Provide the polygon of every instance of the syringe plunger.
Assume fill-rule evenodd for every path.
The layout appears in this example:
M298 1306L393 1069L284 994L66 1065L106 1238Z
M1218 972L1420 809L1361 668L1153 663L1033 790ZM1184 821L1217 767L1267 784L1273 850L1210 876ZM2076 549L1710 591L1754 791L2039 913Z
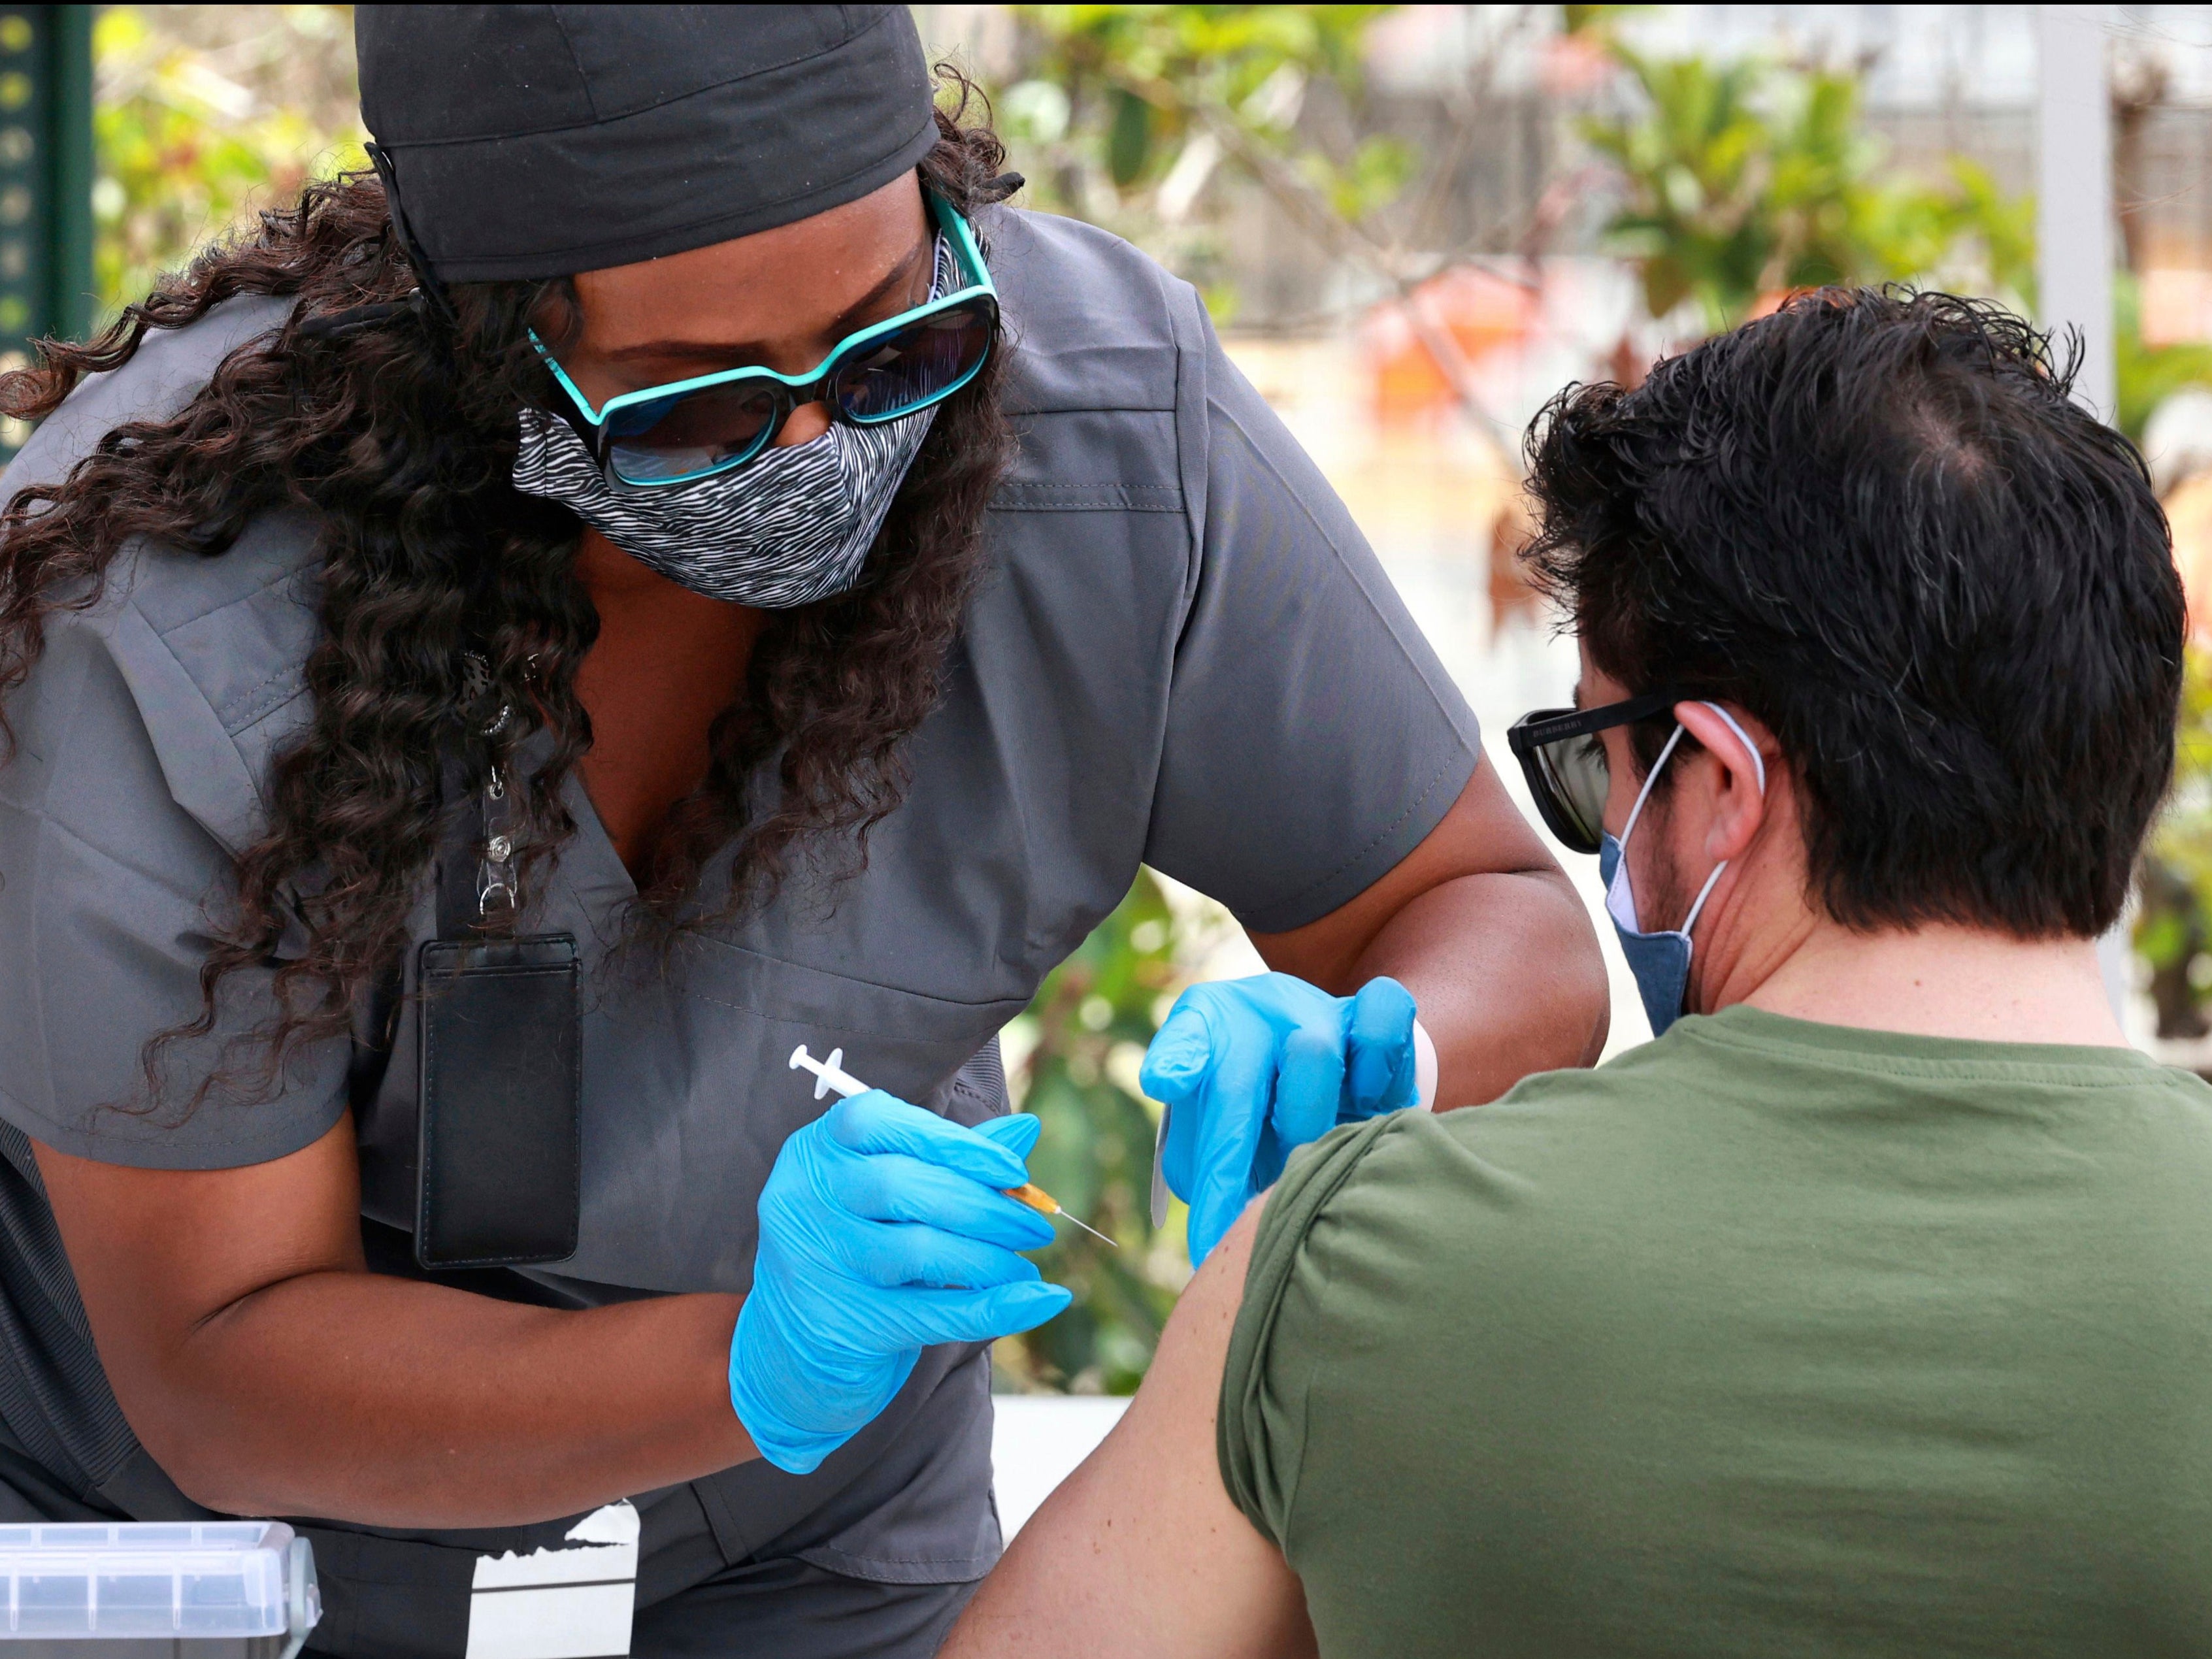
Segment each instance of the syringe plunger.
M790 1068L811 1071L817 1079L812 1097L818 1100L834 1090L840 1096L848 1097L866 1091L868 1086L842 1069L842 1048L834 1048L825 1060L817 1060L809 1054L806 1045L802 1043L794 1049L789 1060Z

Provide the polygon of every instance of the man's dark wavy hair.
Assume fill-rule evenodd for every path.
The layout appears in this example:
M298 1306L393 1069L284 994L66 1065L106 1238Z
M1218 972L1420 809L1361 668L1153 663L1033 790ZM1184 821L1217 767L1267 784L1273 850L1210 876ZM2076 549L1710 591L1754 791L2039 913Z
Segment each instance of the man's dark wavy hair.
M2140 842L2171 779L2185 622L2185 602L2161 508L2135 447L2071 400L2079 343L2055 360L2050 338L1995 305L1936 293L1826 289L1658 365L1644 385L1569 387L1532 426L1528 450L1540 532L1524 556L1539 582L1564 604L1596 665L1637 693L1667 687L1747 708L1773 730L1801 787L1812 898L1856 929L1954 921L2029 939L2096 936L2118 919ZM1648 772L1672 722L1637 727L1636 751Z
M418 286L373 173L311 184L292 208L263 215L257 234L210 250L88 343L46 343L35 367L0 378L0 411L33 421L52 412L82 377L127 364L151 331L185 327L241 294L296 298L284 326L232 354L174 417L118 427L61 480L22 489L0 516L0 697L23 683L38 660L47 617L96 602L116 555L136 538L219 558L258 514L305 507L319 522L319 635L304 665L313 718L272 766L266 831L238 863L234 912L203 965L200 1018L167 1037L211 1031L222 981L240 969L274 963L289 921L304 928L305 945L275 966L275 1015L254 1036L265 1088L294 1045L342 1035L396 974L441 828L438 756L458 740L476 771L536 738L545 758L526 775L527 859L542 862L574 830L561 788L592 738L574 683L599 620L570 570L582 527L571 512L513 488L520 406L557 407L558 393L526 337L532 319L557 339L577 321L569 280L452 285L453 326L405 301ZM987 370L943 405L851 592L772 617L753 650L744 695L713 725L709 777L672 812L635 906L635 934L661 939L759 899L817 854L847 872L865 860L866 832L897 805L908 782L901 746L939 702L942 669L981 566L983 510L1013 446L999 404L1006 355L995 348ZM962 94L920 171L964 216L1005 193L1004 149ZM398 314L325 337L301 324L379 303ZM685 903L719 860L729 897L709 918L689 917ZM747 781L770 763L781 790L749 805ZM516 714L493 741L479 734L501 704ZM149 1081L159 1094L157 1046L149 1050Z

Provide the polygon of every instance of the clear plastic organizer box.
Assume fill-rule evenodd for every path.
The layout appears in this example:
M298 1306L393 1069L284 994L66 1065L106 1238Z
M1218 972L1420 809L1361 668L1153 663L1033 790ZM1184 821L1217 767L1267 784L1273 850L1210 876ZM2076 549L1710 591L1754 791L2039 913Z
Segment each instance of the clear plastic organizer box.
M286 1524L269 1521L160 1523L0 1525L0 1580L5 1583L0 1620L0 1659L29 1659L42 1650L65 1659L153 1659L162 1654L192 1659L293 1659L320 1613L311 1547Z

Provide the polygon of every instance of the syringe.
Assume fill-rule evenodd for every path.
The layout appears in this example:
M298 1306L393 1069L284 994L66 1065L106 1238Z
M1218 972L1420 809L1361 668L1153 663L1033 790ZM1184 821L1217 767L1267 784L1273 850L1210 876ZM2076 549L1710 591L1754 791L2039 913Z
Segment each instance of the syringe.
M802 1043L794 1049L788 1062L791 1068L812 1072L817 1079L813 1094L817 1100L834 1091L844 1097L864 1092L870 1087L842 1069L842 1048L833 1049L826 1060L817 1060ZM1065 1211L1053 1197L1032 1182L1017 1188L1001 1190L1007 1196L1045 1215L1060 1217L1118 1249L1118 1243Z

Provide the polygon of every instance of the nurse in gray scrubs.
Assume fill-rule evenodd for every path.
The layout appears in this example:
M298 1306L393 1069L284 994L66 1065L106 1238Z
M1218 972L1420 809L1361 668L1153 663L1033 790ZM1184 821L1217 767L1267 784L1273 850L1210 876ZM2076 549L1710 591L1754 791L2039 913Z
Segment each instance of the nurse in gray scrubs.
M1035 1121L1009 1117L994 1035L1149 864L1226 903L1279 973L1194 1000L1154 1060L1175 1116L1165 1162L1202 1245L1300 1139L1410 1098L1430 1040L1447 1105L1489 1099L1527 1072L1587 1060L1602 1036L1603 979L1583 911L1480 758L1474 726L1336 499L1219 349L1194 291L1110 235L1000 204L1018 186L985 126L935 112L906 7L361 7L359 56L378 172L317 187L149 298L105 337L5 381L0 402L43 422L5 478L0 556L0 1519L302 1516L329 1607L315 1649L352 1655L927 1654L1000 1547L989 1493L988 1339L1048 1318L1064 1299L1024 1258L1047 1225L1013 1201ZM879 1089L825 1110L787 1060L804 1042Z

